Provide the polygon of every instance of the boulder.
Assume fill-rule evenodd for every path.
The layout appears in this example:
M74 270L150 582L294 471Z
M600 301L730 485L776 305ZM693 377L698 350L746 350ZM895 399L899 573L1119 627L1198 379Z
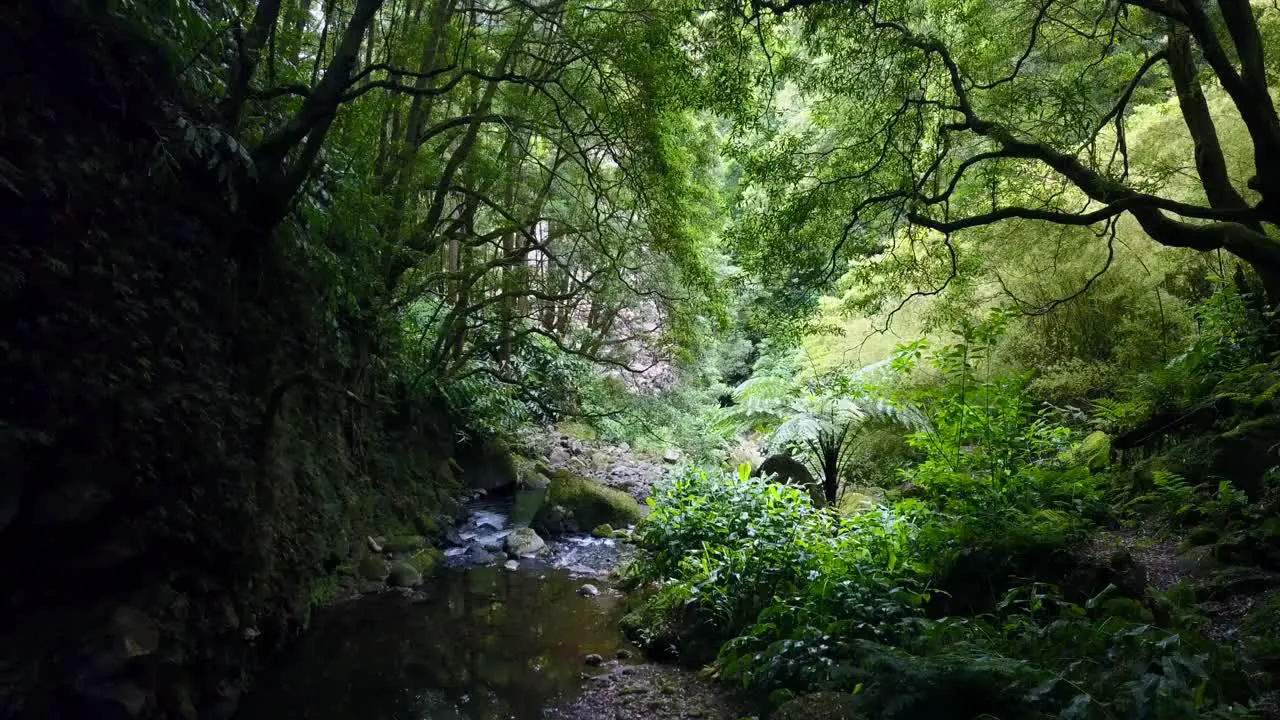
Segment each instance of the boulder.
M821 483L815 480L810 472L803 463L788 455L782 454L776 454L767 457L752 474L757 477L772 477L777 482L784 484L797 486L807 489L815 506L822 507L827 503Z
M599 538L608 538L614 536L614 529L609 523L604 523L595 527L592 531L592 536Z
M113 615L111 623L111 633L124 657L131 658L150 656L158 650L160 642L160 630L156 622L145 613L132 607L125 606L117 609Z
M533 519L533 526L550 533L571 531L575 528L591 528L607 523L615 527L636 524L646 515L646 508L642 506L630 495L575 474L567 470L560 470L553 473L545 502Z
M402 554L407 553L412 553L427 547L427 539L420 535L398 535L388 539L382 545L384 551L388 553Z
M604 661L602 656L600 654L592 653L584 656L584 663L590 666L596 667L602 665Z
M533 528L520 528L515 530L506 538L504 546L508 553L517 557L534 556L546 550L546 544Z
M391 567L387 581L390 586L395 587L414 587L422 583L422 576L412 565L407 562L398 562Z
M519 472L512 454L503 442L494 438L476 440L460 451L456 458L462 477L471 489L476 490L491 491L515 486L519 480Z
M404 560L409 565L421 575L425 576L429 575L437 569L442 563L444 558L443 554L440 550L433 548L428 548Z
M599 589L593 584L588 583L581 586L578 591L578 594L585 597L594 597L599 595Z
M663 456L663 462L670 464L675 464L679 462L682 456L681 452L677 449L668 449Z
M374 582L382 582L388 575L386 563L382 559L371 556L367 556L359 562L357 569L357 574L364 580Z
M472 545L463 556L464 561L470 564L482 565L492 563L496 558L494 554L477 545Z
M785 703L777 709L772 716L772 720L859 720L865 716L857 710L857 698L852 694L836 692L818 692L799 697Z
M512 559L505 562L504 564L504 568L511 571L519 570L519 563L516 559Z
M774 454L764 460L753 474L759 477L773 477L776 482L792 485L807 486L815 482L811 473L801 462L786 454Z

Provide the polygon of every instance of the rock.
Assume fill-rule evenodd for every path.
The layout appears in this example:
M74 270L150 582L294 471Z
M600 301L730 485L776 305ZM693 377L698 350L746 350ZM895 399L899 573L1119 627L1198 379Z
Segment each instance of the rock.
M519 569L519 561L512 559L504 563L504 568L510 571L515 571Z
M467 563L481 565L492 563L496 559L494 554L487 551L478 545L473 545L464 555L464 559Z
M567 532L577 528L592 528L604 522L616 527L637 524L646 515L646 508L641 506L634 498L627 494L566 470L558 470L553 474L547 494L547 501L534 516L532 525L546 532Z
M386 553L400 554L412 553L427 547L427 542L425 537L418 535L399 535L391 538L381 545Z
M624 442L617 445L616 448L617 452L620 454L628 453L631 449L630 444Z
M518 557L533 556L543 552L546 548L546 544L536 531L531 528L520 528L515 530L506 538L504 546L508 553Z
M372 536L368 536L366 537L368 549L375 554L382 554L384 550L381 544Z
M384 590L386 586L382 581L361 581L356 586L356 591L362 595L366 595L378 593Z
M552 466L562 466L570 460L571 456L566 448L558 445L553 448L549 456L549 461Z
M664 454L662 459L666 463L671 464L675 464L679 462L682 456L680 451L676 449L668 449Z
M382 559L371 556L367 556L361 560L357 568L357 573L363 580L381 582L387 577L387 568L386 564Z
M503 442L495 438L476 440L460 450L456 458L462 477L472 489L489 491L516 486L519 481L519 472L512 454Z
M444 532L444 536L447 543L454 546L461 546L465 544L465 540L461 536L459 530L453 526L447 526Z
M754 475L767 478L772 476L775 481L784 484L803 486L807 486L814 483L814 478L804 464L788 455L782 454L775 454L766 458L755 472Z
M582 585L577 592L580 595L586 597L594 597L599 595L599 589L593 584L588 583Z
M529 489L536 490L543 490L548 488L550 484L550 480L545 474L537 473L524 476L524 486Z
M439 537L441 526L440 520L435 515L429 514L421 514L415 516L413 520L415 528L421 535L429 537Z
M124 606L117 609L112 617L111 632L124 656L130 658L150 656L158 650L160 641L159 625L146 614L135 608Z
M604 660L600 654L594 653L584 656L584 663L588 665L588 666L597 667L603 664Z
M857 697L848 693L832 692L818 692L799 697L783 704L773 713L772 720L857 720L866 716L858 711Z
M387 581L390 586L395 587L413 587L422 583L422 575L410 564L406 562L397 562L391 568Z
M432 573L440 566L443 561L444 557L442 552L434 548L428 548L404 560L422 576L426 576Z
M623 648L616 651L616 657L621 660L630 659L634 654L628 649Z
M824 507L826 503L825 495L821 483L815 480L804 464L788 455L782 454L775 454L765 459L752 474L757 477L773 477L774 481L784 484L802 487L808 490L813 504L817 507Z
M614 530L612 526L606 522L595 527L592 531L592 535L598 538L608 538L614 536Z
M252 642L258 638L262 634L257 628L249 627L242 630L242 636L245 641Z

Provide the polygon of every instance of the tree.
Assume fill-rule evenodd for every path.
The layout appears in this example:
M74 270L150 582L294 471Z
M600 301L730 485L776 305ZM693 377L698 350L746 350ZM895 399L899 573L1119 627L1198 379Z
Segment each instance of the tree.
M1280 127L1269 86L1267 50L1276 13L1242 0L1222 0L1210 6L1198 0L1028 0L1019 2L750 0L723 22L747 24L777 82L804 110L800 120L768 115L754 132L770 140L764 148L742 151L749 192L737 233L745 263L776 276L779 268L791 268L776 284L816 285L843 274L849 259L898 253L919 282L912 295L941 293L963 270L963 234L1010 221L1028 221L1027 233L1038 223L1096 228L1100 238L1112 243L1120 216L1130 216L1151 238L1165 246L1231 253L1251 265L1265 285L1272 304L1280 301L1280 242L1274 234L1280 211ZM1179 161L1194 168L1197 187L1183 198L1169 190L1178 167L1140 167L1131 162L1130 125L1137 109L1173 98L1195 151ZM1243 123L1253 160L1236 163L1224 153L1220 133L1224 122ZM1222 94L1229 114L1209 102Z
M848 376L838 374L805 381L796 373L780 374L775 372L756 375L733 389L734 404L723 412L723 422L736 429L749 429L765 432L765 445L773 452L798 450L809 467L821 477L824 496L829 503L838 500L842 478L849 474L850 464L858 440L865 431L888 425L905 429L919 429L928 425L922 416L909 407L898 407L858 390L859 372Z

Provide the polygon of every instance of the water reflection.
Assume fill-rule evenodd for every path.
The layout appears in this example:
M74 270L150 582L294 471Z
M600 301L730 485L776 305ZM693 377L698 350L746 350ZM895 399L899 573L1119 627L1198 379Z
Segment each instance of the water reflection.
M513 572L498 566L482 566L448 572L430 581L431 600L413 604L395 595L364 598L326 612L287 660L266 676L239 716L245 720L309 719L314 720L531 720L542 717L543 707L573 695L580 686L584 655L597 652L609 658L624 643L617 630L621 601L607 591L594 599L577 595L582 580L571 578L566 571L545 567Z

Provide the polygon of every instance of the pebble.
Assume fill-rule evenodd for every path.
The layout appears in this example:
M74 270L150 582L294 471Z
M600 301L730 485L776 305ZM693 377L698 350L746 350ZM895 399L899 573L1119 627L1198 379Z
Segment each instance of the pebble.
M578 594L585 597L594 597L599 595L599 589L593 584L588 583L583 585L578 589Z
M513 559L505 562L504 566L507 570L516 571L519 567L519 562Z

